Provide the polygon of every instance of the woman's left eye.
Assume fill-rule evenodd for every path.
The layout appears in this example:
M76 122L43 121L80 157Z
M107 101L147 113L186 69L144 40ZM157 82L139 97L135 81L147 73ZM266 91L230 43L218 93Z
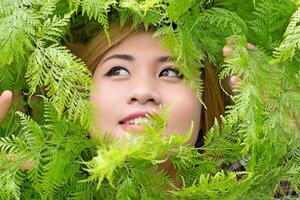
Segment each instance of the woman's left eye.
M111 68L105 75L106 76L126 76L130 75L129 71L124 67L120 66L115 66Z
M163 70L162 70L159 75L160 78L161 76L168 77L176 77L182 79L183 79L183 75L179 73L180 72L176 69L172 68L167 68Z

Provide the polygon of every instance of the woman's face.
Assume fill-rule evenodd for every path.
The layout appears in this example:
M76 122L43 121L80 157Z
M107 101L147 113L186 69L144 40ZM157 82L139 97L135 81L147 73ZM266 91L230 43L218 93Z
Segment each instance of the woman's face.
M129 36L119 44L108 51L103 57L98 65L93 77L94 86L91 96L91 100L95 106L94 116L96 121L96 125L101 134L108 133L112 134L117 137L123 137L130 131L139 131L143 129L136 119L141 118L145 120L147 113L158 113L161 106L167 103L172 104L166 130L166 136L174 133L183 134L190 129L193 120L194 126L193 134L189 144L195 144L199 130L201 105L199 101L193 93L191 87L183 82L185 81L178 75L178 71L173 62L169 61L170 52L160 47L159 39L153 38L151 33L141 32L137 32Z

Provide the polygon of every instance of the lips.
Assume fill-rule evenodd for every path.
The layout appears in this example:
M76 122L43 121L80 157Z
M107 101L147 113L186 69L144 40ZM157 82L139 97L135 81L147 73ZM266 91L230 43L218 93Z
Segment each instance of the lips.
M134 121L133 120L140 118L147 118L147 115L149 115L149 112L143 111L138 111L140 112L135 112L128 115L123 118L119 123L120 124L131 124L129 123Z
M139 111L130 114L124 117L119 123L122 127L123 128L127 131L142 131L143 129L143 124L142 126L141 122L145 122L147 121L147 117L150 113L147 111Z

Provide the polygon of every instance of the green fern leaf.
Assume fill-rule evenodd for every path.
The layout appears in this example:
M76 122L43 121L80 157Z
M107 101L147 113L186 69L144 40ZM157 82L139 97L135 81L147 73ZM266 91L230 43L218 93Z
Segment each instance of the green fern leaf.
M284 34L284 39L279 46L275 49L274 54L274 58L272 62L275 63L281 62L289 59L293 59L295 52L299 47L300 43L299 38L300 38L299 33L300 28L298 24L300 20L300 9L298 9L293 15L287 28L285 33Z
M26 75L30 90L31 93L33 94L38 86L46 86L47 93L59 114L60 117L65 108L69 109L74 111L70 113L76 113L76 107L68 107L77 105L76 102L80 102L81 98L86 97L81 91L83 90L87 91L90 86L91 82L91 77L90 73L80 60L73 55L64 47L56 45L53 45L46 48L37 48L33 54L31 55Z

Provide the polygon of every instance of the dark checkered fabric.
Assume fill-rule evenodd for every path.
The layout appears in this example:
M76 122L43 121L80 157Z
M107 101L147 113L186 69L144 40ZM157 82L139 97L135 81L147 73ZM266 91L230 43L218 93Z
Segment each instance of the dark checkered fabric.
M274 198L279 200L296 199L300 199L300 195L298 192L298 194L294 191L293 190L291 185L289 181L285 180L281 181L279 186L274 194ZM229 165L228 169L235 172L240 171L240 172L245 171L245 167L248 160L246 159L244 159L237 162L230 165ZM300 183L298 187L300 191ZM238 179L242 177L237 177Z

